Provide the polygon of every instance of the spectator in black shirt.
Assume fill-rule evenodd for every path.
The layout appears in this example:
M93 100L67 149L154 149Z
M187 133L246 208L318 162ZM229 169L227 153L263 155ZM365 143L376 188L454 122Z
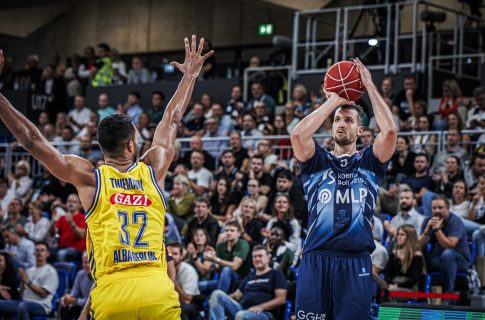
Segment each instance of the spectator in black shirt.
M211 319L224 319L226 314L232 319L252 319L257 320L276 319L280 317L277 314L278 309L285 304L287 292L286 278L281 271L272 269L269 264L270 258L268 251L263 245L258 245L253 248L252 253L252 259L255 270L243 279L238 289L230 295L220 290L216 290L212 294L209 302Z
M263 240L263 236L261 232L263 228L263 224L257 217L257 213L256 202L251 199L245 199L242 203L241 213L237 217L240 227L242 231L242 236L250 245L252 247L257 244L261 244Z
M261 193L267 195L271 191L271 187L273 183L273 179L270 174L264 172L263 167L264 169L264 158L259 155L255 155L250 159L250 164L249 179L256 179L260 181L261 189Z
M6 251L0 252L0 300L19 300L20 298L18 277L10 255Z
M396 151L391 160L391 164L388 169L388 178L392 181L399 182L408 176L412 175L415 171L414 166L415 153L411 152L409 146L409 138L406 136L401 136L397 138Z
M461 161L459 157L455 155L450 155L446 161L446 171L441 171L440 173L432 175L433 179L437 185L437 193L444 194L447 198L451 198L453 186L454 183L459 180L464 180L464 176L461 167Z
M184 119L184 123L185 127L184 134L185 136L202 135L204 131L204 120L205 122L204 113L204 109L203 105L199 103L195 103L192 108L189 119Z
M418 91L417 85L417 81L415 76L411 74L404 76L403 90L399 91L393 101L392 104L393 109L396 108L399 110L399 116L402 121L406 120L409 116L414 115L414 105L415 101L420 100L427 100L425 96Z
M196 150L202 152L204 155L204 167L208 169L210 171L214 171L215 169L215 160L207 151L203 149L202 142L202 138L198 135L194 135L191 140L190 143L190 151L186 152L183 158L183 163L189 170L192 169L191 162L191 157L192 151Z
M276 173L276 186L275 190L271 193L269 197L267 209L265 210L267 214L263 214L263 219L266 221L272 217L269 213L273 212L275 199L278 194L283 194L285 193L289 195L290 200L293 205L293 212L295 216L299 220L301 227L306 227L307 222L308 218L307 207L307 203L305 200L304 193L301 185L293 183L293 176L291 171L284 169Z
M429 164L427 155L423 153L415 155L414 166L415 174L403 180L402 183L407 184L413 191L417 195L422 193L426 191L434 191L435 187L434 182L428 172L429 168Z
M237 130L233 130L230 134L230 138L229 142L232 152L233 152L236 159L235 162L236 167L240 169L242 171L247 171L248 166L249 162L249 157L247 149L245 149L242 145L241 137L241 133Z
M211 197L210 200L212 214L215 219L221 222L224 222L232 218L233 211L236 209L236 201L232 194L231 189L231 183L229 179L225 177L220 177L216 182L216 187L215 191Z
M230 187L232 191L232 183L235 179L236 174L239 170L236 164L236 159L232 150L225 150L221 155L220 161L222 165L219 167L218 172L215 176L215 179L218 180L222 178L227 178L230 183ZM212 189L216 188L214 186Z
M203 197L196 198L194 211L196 216L190 220L184 228L183 233L185 236L185 244L189 243L191 239L191 236L196 228L202 228L206 229L208 233L211 240L210 246L215 247L216 243L219 233L220 228L218 223L216 219L210 214L211 208L210 202L207 198Z
M396 248L391 251L388 262L385 269L386 282L388 283L387 289L391 290L404 291L401 289L416 291L419 278L424 272L424 259L420 247L417 234L417 230L411 225L403 225L397 229L396 244Z

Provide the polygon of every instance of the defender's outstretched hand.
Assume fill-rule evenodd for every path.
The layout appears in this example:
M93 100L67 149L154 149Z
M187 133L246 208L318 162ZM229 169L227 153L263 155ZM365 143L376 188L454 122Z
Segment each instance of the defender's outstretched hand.
M0 74L2 73L3 65L4 65L4 61L3 50L0 49Z
M170 64L178 69L185 75L197 77L201 70L204 61L212 55L215 52L212 50L204 55L201 54L204 48L204 38L201 38L199 44L198 49L196 43L196 35L192 35L191 44L190 46L188 37L184 39L185 45L185 60L183 64L174 61L170 63Z
M361 59L357 58L352 61L355 63L355 64L359 73L363 84L365 88L368 88L368 86L372 86L373 84L372 78L370 72L360 60Z

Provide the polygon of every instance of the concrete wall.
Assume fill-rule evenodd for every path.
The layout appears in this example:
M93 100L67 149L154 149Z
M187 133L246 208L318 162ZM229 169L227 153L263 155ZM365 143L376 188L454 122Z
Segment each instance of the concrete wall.
M63 58L73 53L82 53L85 46L105 42L116 48L123 54L183 50L183 37L193 33L210 39L214 47L270 44L271 36L260 37L257 32L258 24L270 22L275 25L275 33L291 37L292 29L293 13L287 9L260 2L236 0L187 0L181 1L159 0L90 0L69 2L64 12L54 18L50 15L45 17L46 24L24 37L0 36L0 46L6 50L7 54L14 57L18 65L30 53L39 53L43 64L47 63L51 51L57 49ZM15 15L0 15L6 19L14 19L18 21L0 21L0 25L9 26L10 32L2 32L2 34L20 34L11 29L18 23L19 32L26 29L22 24L29 24L28 14L31 10L24 9L26 14L22 15L23 9L18 8ZM46 11L40 5L38 9L39 15Z

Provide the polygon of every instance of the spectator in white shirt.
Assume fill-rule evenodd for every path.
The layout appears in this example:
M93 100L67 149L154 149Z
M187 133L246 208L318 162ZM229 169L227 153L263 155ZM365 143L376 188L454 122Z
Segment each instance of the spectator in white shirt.
M30 204L29 208L30 216L30 220L26 223L23 231L25 236L31 240L35 242L40 241L46 241L48 236L48 232L50 227L50 222L47 218L42 216L42 203L39 201L35 201Z
M9 173L8 178L10 186L9 190L13 197L21 198L23 202L27 199L30 195L31 188L33 184L33 180L29 177L31 172L31 168L29 162L22 160L17 163L15 170L15 175L11 172Z
M2 228L2 235L6 242L5 250L10 254L15 262L22 267L26 269L34 265L34 243L30 240L23 237L21 232L14 225L10 224Z
M210 186L213 178L212 173L208 169L204 167L205 158L203 152L196 150L194 150L191 155L191 160L190 158L192 169L188 172L188 176L190 183L190 187L194 192L196 196L201 196L207 192L208 192Z
M79 94L75 95L74 103L75 109L71 110L68 114L68 119L76 133L83 129L84 127L90 120L91 111L85 105L85 97Z

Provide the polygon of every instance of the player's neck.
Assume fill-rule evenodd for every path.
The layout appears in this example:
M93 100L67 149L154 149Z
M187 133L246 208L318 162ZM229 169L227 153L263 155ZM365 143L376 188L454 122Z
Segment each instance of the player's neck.
M105 164L111 166L115 168L119 171L121 172L125 172L128 168L129 167L133 164L133 160L132 159L124 158L111 158L105 157Z
M336 156L338 157L344 155L348 155L350 156L357 152L356 144L355 143L347 145L340 145L336 143L334 149L332 153Z

